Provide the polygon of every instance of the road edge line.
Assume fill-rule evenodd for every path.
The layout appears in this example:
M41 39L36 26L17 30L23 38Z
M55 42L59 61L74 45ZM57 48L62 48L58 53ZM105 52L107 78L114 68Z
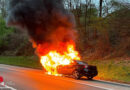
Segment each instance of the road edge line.
M108 83L116 84L117 85L130 87L130 84L127 84L115 82L103 80L97 79L95 79L95 80Z

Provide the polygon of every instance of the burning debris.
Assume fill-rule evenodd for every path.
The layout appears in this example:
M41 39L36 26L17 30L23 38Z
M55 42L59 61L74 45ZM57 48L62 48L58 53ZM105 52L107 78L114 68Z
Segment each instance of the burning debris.
M73 15L64 8L63 1L61 0L10 0L9 3L8 15L7 20L7 25L17 27L24 30L28 30L27 31L30 37L31 42L33 43L33 47L36 48L36 52L41 59L41 62L44 67L49 73L57 75L56 69L57 65L63 64L62 65L70 64L70 62L74 59L76 59L81 60L77 51L75 51L75 47L76 33L74 29L75 29L75 21Z

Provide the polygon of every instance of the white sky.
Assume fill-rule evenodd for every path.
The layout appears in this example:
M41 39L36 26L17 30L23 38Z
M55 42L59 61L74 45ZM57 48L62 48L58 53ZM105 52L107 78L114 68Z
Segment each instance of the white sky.
M99 1L101 0L91 0L92 2L93 3L97 5L98 6L99 5ZM114 0L116 1L120 1L130 3L130 0ZM83 4L84 3L85 3L86 0L81 0ZM108 2L112 0L104 0Z

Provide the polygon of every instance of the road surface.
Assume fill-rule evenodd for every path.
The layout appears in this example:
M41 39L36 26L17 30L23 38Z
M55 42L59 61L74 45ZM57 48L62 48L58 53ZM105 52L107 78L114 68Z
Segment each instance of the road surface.
M82 78L84 79L79 80L75 80L71 78L56 76L47 75L43 72L45 71L40 70L27 68L17 67L13 66L5 65L0 64L0 77L1 75L4 79L4 82L6 86L4 87L8 88L8 90L130 90L130 86L128 85L115 83L107 82L96 80L89 80ZM5 90L7 89L5 89L0 86L0 90Z

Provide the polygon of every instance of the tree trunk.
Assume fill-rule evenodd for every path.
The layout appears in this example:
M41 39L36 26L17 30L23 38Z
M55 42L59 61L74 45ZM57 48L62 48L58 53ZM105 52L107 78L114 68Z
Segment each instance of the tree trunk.
M91 0L89 2L90 9L89 7L89 13L88 22L90 25L91 21L91 8L92 10L91 5Z
M99 9L99 17L102 17L102 6L103 0L100 0Z
M89 0L86 0L86 4L85 11L85 31L87 28L87 14L88 8L87 1Z

